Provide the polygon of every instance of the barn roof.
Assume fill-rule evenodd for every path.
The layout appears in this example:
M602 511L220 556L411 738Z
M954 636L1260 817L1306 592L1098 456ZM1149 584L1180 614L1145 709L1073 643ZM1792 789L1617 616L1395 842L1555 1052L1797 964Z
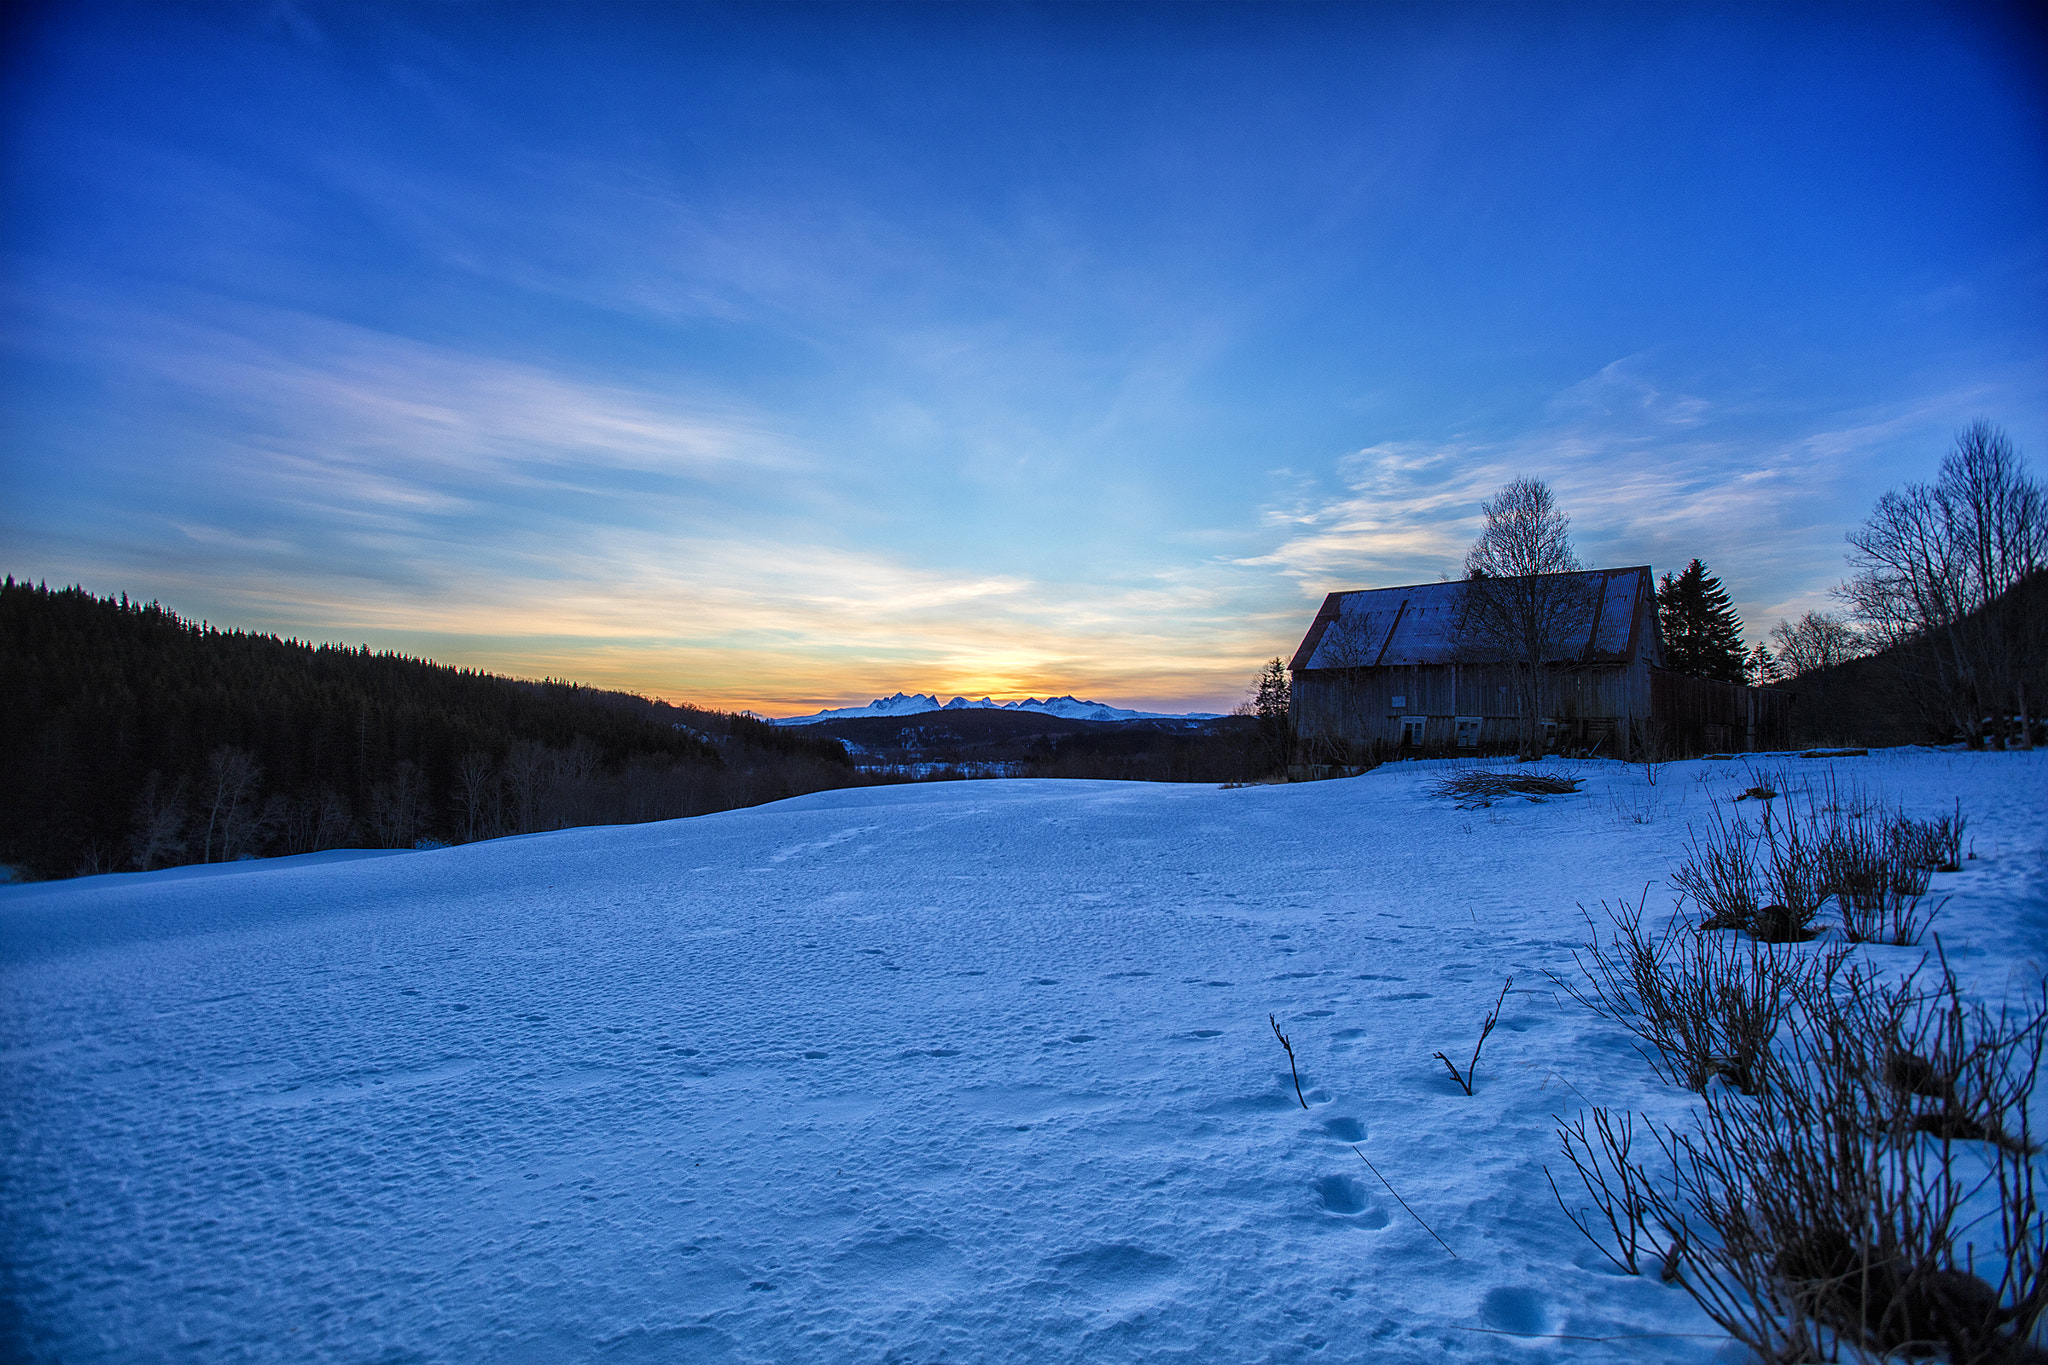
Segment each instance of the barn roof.
M1479 662L1459 633L1467 584L1461 580L1417 585L1329 593L1290 664L1293 669ZM1620 665L1645 657L1653 664L1662 664L1661 638L1657 630L1652 572L1648 566L1582 571L1565 577L1581 580L1596 609L1587 636L1562 649L1549 661Z

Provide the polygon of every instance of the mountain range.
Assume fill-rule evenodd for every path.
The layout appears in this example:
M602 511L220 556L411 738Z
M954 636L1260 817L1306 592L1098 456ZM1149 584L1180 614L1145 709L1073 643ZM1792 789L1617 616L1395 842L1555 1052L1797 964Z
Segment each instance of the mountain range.
M1217 719L1220 713L1155 713L1114 707L1103 703L1066 696L998 703L987 697L975 701L959 695L943 704L934 694L899 694L877 699L864 706L827 709L814 714L776 719L772 723L781 726L805 725L828 721L915 715L933 711L998 710L1039 713L1073 720L1120 721L1147 719Z

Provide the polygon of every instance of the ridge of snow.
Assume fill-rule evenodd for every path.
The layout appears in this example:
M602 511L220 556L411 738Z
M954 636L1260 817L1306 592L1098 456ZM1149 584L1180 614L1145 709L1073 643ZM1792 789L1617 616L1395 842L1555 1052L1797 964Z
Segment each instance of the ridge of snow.
M889 697L875 699L866 705L829 709L808 715L773 719L772 724L787 726L812 724L830 720L907 716L942 710L1004 710L1039 713L1063 718L1096 721L1116 721L1144 719L1204 720L1220 718L1221 713L1161 713L1120 708L1099 702L1078 699L1070 695L999 703L986 696L976 701L959 695L944 703L934 694L907 694L899 692Z

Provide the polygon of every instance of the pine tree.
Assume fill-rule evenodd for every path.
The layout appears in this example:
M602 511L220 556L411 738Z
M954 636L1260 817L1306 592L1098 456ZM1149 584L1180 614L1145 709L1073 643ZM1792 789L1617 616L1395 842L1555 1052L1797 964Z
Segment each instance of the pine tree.
M1275 771L1285 767L1293 748L1293 733L1291 716L1291 679L1285 663L1276 657L1264 666L1252 690L1246 709L1258 719L1262 771Z
M1291 685L1286 665L1277 656L1264 666L1253 690L1253 712L1263 721L1286 722L1289 717Z
M1657 592L1659 623L1663 634L1666 666L1674 671L1725 682L1744 683L1746 659L1742 623L1721 584L1696 557L1679 575L1663 574Z
M1784 671L1777 658L1763 642L1759 641L1752 648L1746 658L1745 668L1748 684L1757 687L1769 686L1784 680Z

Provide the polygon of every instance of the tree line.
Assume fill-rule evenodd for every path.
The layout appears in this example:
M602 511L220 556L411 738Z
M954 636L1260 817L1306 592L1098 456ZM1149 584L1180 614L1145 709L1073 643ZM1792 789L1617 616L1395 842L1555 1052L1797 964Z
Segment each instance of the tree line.
M733 715L561 682L525 682L388 653L213 628L160 606L7 580L0 587L0 863L39 878L361 846L402 848L597 823L628 822L706 813L864 781L837 741Z
M1785 685L1796 693L1795 721L1810 740L1879 743L1960 740L1973 748L2032 747L2044 738L2044 698L2048 698L2048 492L2028 475L2024 457L2002 428L1980 418L1959 432L1931 480L1884 492L1863 524L1848 534L1850 577L1831 590L1843 611L1808 611L1797 622L1779 621L1769 635L1775 651L1757 644L1758 682Z

